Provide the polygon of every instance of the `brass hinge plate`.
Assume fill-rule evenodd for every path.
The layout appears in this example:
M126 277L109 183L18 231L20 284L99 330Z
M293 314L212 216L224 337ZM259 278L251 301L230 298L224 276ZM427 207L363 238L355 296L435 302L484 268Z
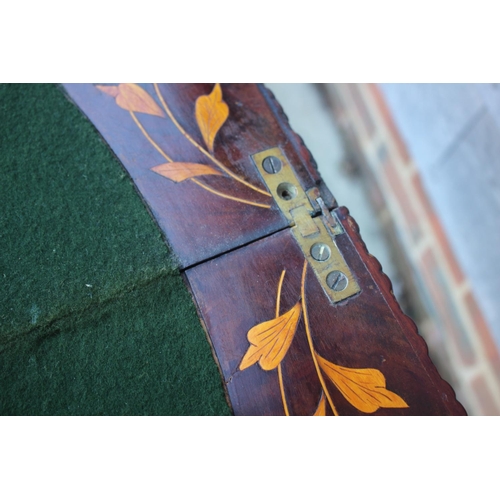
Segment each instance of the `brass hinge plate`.
M330 213L319 196L319 192L314 188L306 193L300 183L293 168L279 147L275 147L252 155L253 160L278 206L290 224L294 236L327 295L334 304L358 293L361 289L337 246L335 239L336 235L343 233L343 229L334 214ZM320 209L323 215L319 217L312 217L318 214ZM314 200L315 209L310 199Z

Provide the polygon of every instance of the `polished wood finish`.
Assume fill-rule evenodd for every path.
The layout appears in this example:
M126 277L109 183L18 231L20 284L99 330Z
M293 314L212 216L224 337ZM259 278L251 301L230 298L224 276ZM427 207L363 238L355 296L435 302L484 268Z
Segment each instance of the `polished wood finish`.
M336 208L335 200L324 185L304 144L291 130L284 114L270 92L260 85L178 84L118 84L114 85L65 85L66 91L90 119L125 166L164 233L184 272L221 372L230 403L236 415L465 415L450 386L443 381L428 357L427 348L411 319L404 315L394 297L389 279L384 275L377 260L367 252L357 226L345 207ZM280 148L306 192L315 187L324 202L322 219L335 222L328 211L334 208L339 225L329 231L358 286L349 298L334 302L307 261L311 258L297 242L289 225L311 224L307 210L293 220L279 208L251 156L271 148Z
M346 233L336 237L339 247L362 288L358 295L333 306L313 273L308 271L305 286L309 326L316 351L324 359L348 369L372 369L384 374L387 390L398 395L408 407L381 407L373 413L380 415L460 415L465 413L448 384L442 380L428 357L426 346L411 319L403 314L392 293L390 281L381 271L379 262L367 252L355 222L344 207L337 210ZM281 296L281 309L286 312L302 301L300 292L304 257L288 228L278 233L189 270L186 274L218 360L235 414L240 415L285 415L278 370L264 370L258 363L242 370L242 362L249 347L247 333L258 324L274 317L277 285L282 271L286 270ZM324 392L310 351L303 314L294 338L282 363L282 378L290 415L314 415ZM340 415L359 415L371 413L357 409L327 377L321 368L336 411ZM327 405L327 414L333 414L332 408Z
M250 156L269 147L280 146L292 163L305 190L315 187L319 188L327 205L332 208L336 203L320 179L313 160L301 140L291 129L281 109L269 91L260 85L221 85L221 98L227 106L227 118L222 109L216 133L203 125L203 118L210 110L202 99L209 99L215 89L213 84L126 84L112 85L64 84L67 94L82 110L92 122L128 171L139 191L165 235L182 268L188 267L248 243L286 227L288 223L270 196ZM171 162L184 165L180 170L186 175L184 183L163 174ZM194 164L205 168L205 175L189 175L189 169L193 174ZM212 176L207 170L212 168Z

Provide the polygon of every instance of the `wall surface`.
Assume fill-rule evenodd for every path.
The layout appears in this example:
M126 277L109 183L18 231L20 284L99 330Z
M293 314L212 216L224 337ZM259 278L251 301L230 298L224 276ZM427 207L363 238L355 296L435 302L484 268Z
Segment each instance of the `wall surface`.
M333 106L335 116L350 150L354 151L365 174L372 182L372 200L394 223L399 245L408 259L414 283L425 312L420 328L431 349L443 363L445 378L449 379L470 414L500 415L500 310L498 306L500 287L497 260L500 237L497 220L500 213L500 90L494 85L328 84L325 88Z

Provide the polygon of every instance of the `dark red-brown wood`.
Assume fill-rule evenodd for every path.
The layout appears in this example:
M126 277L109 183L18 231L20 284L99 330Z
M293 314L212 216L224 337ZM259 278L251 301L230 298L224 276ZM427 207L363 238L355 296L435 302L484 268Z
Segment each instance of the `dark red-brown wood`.
M331 304L313 273L308 269L306 284L306 297L312 334L319 354L336 364L351 368L375 368L385 375L388 390L395 392L407 402L409 408L382 408L376 411L376 415L459 415L465 413L448 384L442 380L427 354L427 348L411 320L403 314L391 291L390 281L381 271L378 261L367 253L356 224L345 208L337 209L346 233L337 237L339 247L361 286L361 293L336 305ZM284 415L276 370L264 372L257 363L241 372L238 367L248 347L247 332L258 323L271 319L274 315L277 284L282 270L286 269L282 298L282 311L290 309L300 298L300 283L304 258L290 231L288 229L189 270L186 274L218 360L235 414L240 415ZM308 347L303 316L283 366L284 383L291 415L313 415L319 400L321 388ZM339 415L359 415L364 414L352 406L332 384L328 384Z
M335 237L338 246L361 289L358 294L333 305L308 264L303 296L302 281L305 257L294 238L285 218L271 197L251 190L227 175L201 175L208 188L239 198L261 203L269 202L271 209L253 206L217 196L189 181L173 182L150 169L166 162L158 148L163 149L174 162L197 163L217 167L192 144L205 142L195 118L196 99L215 91L213 84L160 84L158 88L180 125L162 115L162 104L153 84L143 84L137 92L148 92L149 106L158 113L139 112L135 115L118 105L111 89L100 90L97 86L67 84L64 89L90 119L126 168L165 235L185 274L220 369L232 408L237 415L284 415L286 407L290 415L336 414L343 415L462 415L466 412L456 400L453 390L440 376L428 357L427 348L411 319L404 315L392 293L391 285L376 259L368 254L356 224L344 207L335 210L345 232ZM213 156L240 177L266 192L266 187L250 155L278 146L289 160L304 190L317 187L328 208L333 209L336 203L316 171L314 161L299 137L290 129L286 117L270 92L260 85L223 84L220 88L229 110L227 119L216 135ZM248 333L253 327L275 319L278 284L285 269L280 298L280 316L295 307L303 311L295 334L279 366L266 370L257 362L248 366L241 362L251 353ZM334 366L332 379L314 362L322 359ZM360 382L355 397L348 395L354 380ZM343 385L339 373L351 380ZM306 311L310 330L306 328Z
M230 195L262 203L270 202L273 208L267 209L243 204L215 196L190 182L174 183L160 176L150 169L166 161L141 132L127 111L117 105L114 98L90 84L65 84L64 87L69 96L89 118L127 170L166 237L182 268L190 266L272 233L287 226L287 222L271 199L255 192L225 176L214 176L203 179L208 185ZM215 141L214 156L238 175L265 190L265 186L251 159L251 155L274 146L280 146L292 163L304 188L319 187L328 206L334 207L333 198L320 179L313 160L299 137L291 130L283 113L270 92L260 86L251 84L222 84L223 99L229 107L229 117L219 131ZM214 165L186 139L171 120L137 112L137 117L152 138L176 161ZM195 119L195 102L197 97L211 93L214 84L159 84L160 91L180 124L199 144L204 143ZM141 85L161 108L161 104L151 83Z

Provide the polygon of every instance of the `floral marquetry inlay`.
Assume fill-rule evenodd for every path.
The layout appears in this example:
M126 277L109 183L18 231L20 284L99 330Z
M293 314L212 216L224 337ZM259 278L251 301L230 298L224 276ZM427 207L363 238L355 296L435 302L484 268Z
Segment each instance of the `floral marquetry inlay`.
M216 197L240 204L250 205L264 209L270 209L273 197L267 189L256 186L238 174L234 166L228 166L218 159L215 153L219 133L231 117L230 106L224 101L223 86L216 83L207 95L198 95L181 121L192 120L188 130L200 130L197 140L179 123L157 83L153 85L154 91L149 92L139 85L132 83L121 83L117 85L95 85L97 89L104 94L100 99L112 99L121 110L115 117L123 113L124 119L133 122L142 135L164 160L155 159L152 167L145 167L161 177L152 176L159 182L166 182L162 178L176 185L180 183L191 183ZM408 408L407 403L397 394L387 389L385 376L382 372L374 368L340 366L325 357L314 343L309 321L305 291L305 283L308 264L306 259L302 272L300 298L292 307L284 312L280 311L281 292L286 272L282 271L279 281L274 316L252 327L247 333L248 347L245 352L230 355L234 361L237 355L239 371L252 370L277 371L282 407L285 415L291 415L288 403L293 397L294 381L285 380L283 362L293 363L293 356L287 357L295 338L301 338L306 352L300 354L309 364L316 389L307 411L314 416L338 415L335 398L342 398L362 413L373 413L380 408ZM187 146L180 134L190 143L183 151L179 158L175 157L175 149L161 138L160 127L156 127L153 131L146 129L153 120L158 120L158 124L167 124L170 135L175 125L175 132ZM238 192L227 192L235 183L240 185ZM187 157L191 151L196 152L196 162ZM146 120L140 115L151 115L152 119ZM222 183L220 177L225 178L231 182Z
M267 371L277 369L283 408L285 415L290 415L287 402L281 364L285 357L292 342L302 315L310 352L322 390L314 416L325 416L327 401L334 415L338 415L332 396L325 382L325 377L333 383L343 397L353 406L360 411L366 413L372 413L381 408L408 408L407 404L400 396L386 389L386 381L384 376L379 370L371 368L349 368L337 365L318 354L312 340L307 310L305 291L305 282L308 263L304 260L301 285L301 301L284 314L279 314L281 292L285 271L281 275L278 286L275 318L261 323L249 330L247 337L250 345L240 364L239 369L244 370L258 362L261 368Z
M156 173L176 183L190 181L216 196L236 202L268 209L272 206L267 203L240 198L221 191L207 184L199 177L212 176L226 176L264 197L272 197L269 192L252 184L235 173L214 156L214 142L219 131L229 116L229 106L224 102L221 85L217 83L210 94L199 96L195 103L194 113L196 122L206 147L195 141L178 122L168 105L157 84L153 85L162 109L148 92L138 85L133 83L122 83L117 86L107 85L96 85L97 89L114 98L117 105L121 108L129 112L132 119L151 145L168 161L150 169ZM183 159L179 161L173 159L157 141L153 139L135 114L142 113L152 115L162 119L170 119L181 133L188 139L192 146L202 153L209 161L214 166L188 162Z

